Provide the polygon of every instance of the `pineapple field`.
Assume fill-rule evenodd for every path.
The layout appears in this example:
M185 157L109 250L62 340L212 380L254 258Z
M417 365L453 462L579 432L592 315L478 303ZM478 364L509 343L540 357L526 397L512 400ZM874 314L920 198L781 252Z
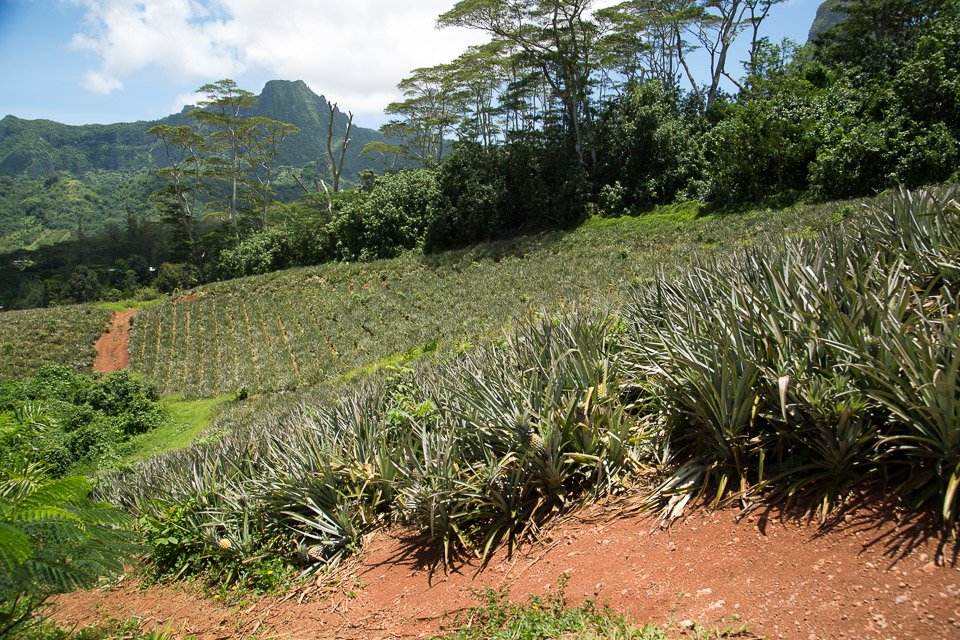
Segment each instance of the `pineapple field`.
M958 296L960 292L960 205L956 188L883 196L854 212L826 213L820 234L805 226L795 234L735 236L736 251L705 252L701 242L690 242L690 268L656 269L600 303L575 304L515 319L502 338L354 379L278 397L253 411L234 408L220 416L235 426L224 438L159 456L101 478L98 494L144 519L153 569L163 576L197 576L216 583L265 589L280 565L311 575L326 571L362 551L370 535L400 526L411 535L394 554L430 553L445 571L472 562L478 572L498 556L503 564L528 543L552 540L555 523L598 501L621 500L620 514L657 513L665 524L687 517L692 507L740 505L740 516L776 503L786 519L815 519L823 524L877 519L881 540L920 562L937 583L951 578L949 554L960 509L960 416ZM929 516L905 530L884 528L887 516L863 514L885 495L900 496L895 508ZM949 632L952 600L927 603L943 617L896 618L913 634ZM186 329L184 312L173 303L164 312ZM870 610L844 614L871 627ZM481 300L495 287L472 289ZM247 311L253 328L264 314ZM679 235L699 237L693 224ZM266 332L249 340L267 345Z
M45 364L63 364L77 371L90 371L93 361L95 340L108 328L112 314L109 310L92 305L75 305L54 308L4 312L0 317L0 378L21 378L30 376Z
M768 236L808 235L837 223L837 208L823 205L741 214L708 214L698 205L667 206L641 218L595 218L573 232L557 232L495 243L470 250L432 255L415 255L369 263L331 264L212 284L174 300L142 310L135 319L130 346L132 368L150 378L164 393L207 398L244 389L260 394L313 386L344 375L349 377L423 351L454 352L483 341L502 338L504 330L537 313L564 313L575 308L612 309L621 303L628 288L664 272L677 272L695 260L732 246L744 246Z
M213 284L139 311L130 347L132 368L168 395L221 398L212 431L194 445L124 464L99 475L95 494L134 515L149 554L146 569L154 580L193 578L227 599L234 591L266 593L361 566L375 538L373 566L411 555L429 557L407 577L497 565L501 571L522 556L542 583L572 570L587 597L589 576L618 575L619 566L584 564L553 553L560 537L585 537L571 522L605 504L616 514L591 531L619 531L620 538L586 535L593 545L611 545L640 571L630 553L637 528L660 524L691 544L708 545L745 517L769 544L769 511L778 504L783 552L795 560L818 555L821 536L849 549L836 560L847 572L836 586L857 590L868 577L852 558L868 549L836 524L863 522L925 577L902 583L936 616L903 617L882 604L843 614L873 630L880 610L913 635L950 633L955 601L935 599L936 589L948 594L960 499L960 414L958 297L960 289L960 205L957 188L887 194L868 201L719 216L692 208L666 209L644 218L593 219L575 231L516 239L459 252L359 264L335 264ZM734 613L719 600L699 608L692 601L681 609L696 618L722 622ZM745 547L758 558L755 571L731 583L745 594L770 571L760 548ZM663 609L636 608L637 599L615 597L620 609L655 620ZM656 557L677 548L653 537L637 542ZM754 622L775 629L783 620L748 606ZM748 637L740 626L703 631L718 637ZM827 597L777 586L784 598ZM884 500L911 525L892 525ZM871 565L889 551L870 548ZM467 606L450 590L444 603ZM807 538L811 519L823 526ZM625 573L620 594L631 591Z

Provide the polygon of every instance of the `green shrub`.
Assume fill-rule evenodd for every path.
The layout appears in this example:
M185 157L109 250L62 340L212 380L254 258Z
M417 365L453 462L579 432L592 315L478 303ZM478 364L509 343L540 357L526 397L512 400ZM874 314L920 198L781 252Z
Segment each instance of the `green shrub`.
M166 262L161 264L157 270L153 285L158 290L165 293L171 293L175 291L190 288L200 283L199 274L196 268L189 264L177 264Z
M17 383L9 382L3 386L0 409L11 411L8 427L0 432L0 441L4 446L0 460L12 460L22 456L29 460L46 462L55 476L64 475L74 465L83 462L94 467L110 465L117 458L117 445L133 436L157 428L166 420L155 391L124 371L97 378L76 374L61 366L46 366L32 379Z
M614 101L601 113L597 128L598 161L593 171L594 182L601 190L601 211L613 216L640 211L653 205L674 202L697 171L692 162L694 147L693 119L681 113L676 96L666 90L657 82L633 85L621 100ZM608 189L616 189L617 199L612 199L614 192Z
M0 467L0 638L21 633L36 623L34 615L50 596L80 588L92 588L101 576L122 572L123 566L134 550L130 535L125 529L130 520L124 513L106 504L92 502L89 497L90 485L84 478L75 477L57 480L48 479L42 466L18 463Z
M419 169L402 171L378 177L369 193L345 203L330 223L330 230L337 243L337 250L341 258L366 260L394 257L407 250L423 248L428 231L433 224L441 204L437 171L430 169Z

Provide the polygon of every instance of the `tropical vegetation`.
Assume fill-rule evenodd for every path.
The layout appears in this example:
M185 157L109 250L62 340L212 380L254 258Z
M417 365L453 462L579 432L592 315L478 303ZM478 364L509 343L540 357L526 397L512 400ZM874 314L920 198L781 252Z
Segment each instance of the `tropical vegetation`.
M14 206L36 199L37 212L52 198L73 204L58 213L81 245L90 212L114 202L128 210L126 254L115 243L98 251L72 250L58 260L37 260L45 254L21 254L4 298L6 306L34 306L126 294L116 279L138 256L165 272L162 289L186 288L203 282L335 260L377 260L411 250L430 252L523 233L574 226L592 214L641 213L653 205L694 199L716 204L813 200L870 195L893 185L912 187L950 179L960 159L957 76L958 8L955 1L854 0L843 4L844 19L803 46L768 40L762 31L776 0L630 0L595 12L589 0L514 3L501 0L464 0L439 17L439 25L478 28L491 40L448 63L416 70L399 84L405 99L390 105L385 139L352 139L352 120L334 110L306 120L278 106L275 87L262 99L291 123L266 115L251 94L227 79L200 87L199 110L153 127L163 167L151 183L164 226L150 256L131 239L151 226L120 201L89 193L76 177L52 176L29 194L12 182L6 190ZM340 187L346 156L361 151L399 169L380 176L358 171ZM293 121L312 127L311 144L318 146L308 169L283 149L298 137ZM68 283L81 265L92 266L98 284L75 291ZM705 79L691 73L691 61L701 55L712 61ZM731 59L734 42L749 52L740 67ZM316 115L317 104L307 103L303 112ZM151 276L126 284L149 285ZM114 235L123 237L121 219Z
M776 0L630 0L593 13L590 1L459 0L438 24L479 29L491 39L449 63L412 71L381 138L362 149L397 171L344 175L352 122L328 103L326 149L309 167L281 164L281 149L299 127L255 112L254 96L227 79L201 86L200 108L150 129L162 167L106 197L77 175L46 175L25 151L1 160L24 175L0 181L0 203L27 211L27 224L4 222L5 243L41 245L71 228L72 243L12 255L3 304L24 307L176 294L139 312L130 351L135 373L83 376L93 338L105 326L110 309L85 305L3 313L0 330L0 472L0 635L24 632L50 596L116 571L134 550L128 529L137 529L152 574L275 592L291 577L329 569L361 548L364 535L398 523L413 530L447 562L467 554L488 562L496 550L536 539L557 517L596 499L626 492L670 521L694 503L751 505L772 498L827 516L859 494L884 491L939 518L945 536L955 535L960 509L960 314L960 192L954 185L960 151L960 5L957 1L851 0L839 6L844 18L803 47L762 38L762 26ZM552 632L658 637L590 604L569 612L561 600L516 610L492 595L478 619L500 627L519 619ZM113 219L102 238L87 237L91 217L109 203L124 207L146 188L160 220L146 221L131 207L124 232ZM727 61L738 37L750 42L742 76ZM182 449L203 428L215 403L222 403L216 432ZM169 430L164 408L172 406L198 424ZM705 81L689 72L696 51L712 61ZM281 177L299 190L295 199L279 196ZM166 451L130 464L140 447ZM92 161L67 149L79 169ZM532 612L549 606L552 622ZM844 204L808 204L858 196Z
M99 494L150 520L164 534L150 541L159 568L177 558L195 570L268 554L316 571L356 550L365 534L397 521L412 527L441 548L445 558L465 552L488 559L493 550L535 537L557 515L602 496L640 488L647 504L674 518L698 495L712 503L733 499L746 503L769 496L817 503L824 517L854 491L885 485L917 508L935 509L949 530L960 512L957 436L958 399L956 341L960 205L956 188L885 196L819 236L756 243L726 256L707 256L692 270L639 283L623 308L610 314L581 310L522 321L503 341L385 373L330 393L308 392L242 423L221 440L162 456L104 477Z

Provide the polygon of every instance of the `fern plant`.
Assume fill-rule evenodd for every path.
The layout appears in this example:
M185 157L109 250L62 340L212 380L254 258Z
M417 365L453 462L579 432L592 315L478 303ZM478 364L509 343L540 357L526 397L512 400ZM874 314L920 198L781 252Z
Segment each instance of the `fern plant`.
M0 470L0 638L5 638L31 624L48 597L75 589L93 586L100 576L118 572L134 550L130 535L126 530L129 518L122 512L104 503L93 503L89 497L91 488L87 480L80 477L51 479L42 465L18 461Z

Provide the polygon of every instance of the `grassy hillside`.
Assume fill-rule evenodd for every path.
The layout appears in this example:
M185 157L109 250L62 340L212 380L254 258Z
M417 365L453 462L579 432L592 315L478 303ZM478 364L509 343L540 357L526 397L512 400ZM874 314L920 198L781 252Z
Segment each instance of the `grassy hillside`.
M93 362L94 352L93 346L98 337L108 328L113 312L91 305L75 305L46 309L38 309L0 313L0 378L24 378L35 374L39 368L46 364L62 364L76 371L90 371Z
M135 322L131 340L131 366L155 382L165 394L177 393L190 397L216 396L246 387L253 393L290 389L364 371L437 346L445 352L488 337L502 337L504 328L535 311L557 312L579 306L601 308L619 303L627 285L652 277L661 268L679 268L719 247L743 246L762 236L809 233L808 228L834 224L830 207L806 207L720 216L705 214L697 204L663 208L639 218L593 219L575 231L545 234L487 245L472 250L357 264L332 264L213 284L196 290L184 298L141 311Z

